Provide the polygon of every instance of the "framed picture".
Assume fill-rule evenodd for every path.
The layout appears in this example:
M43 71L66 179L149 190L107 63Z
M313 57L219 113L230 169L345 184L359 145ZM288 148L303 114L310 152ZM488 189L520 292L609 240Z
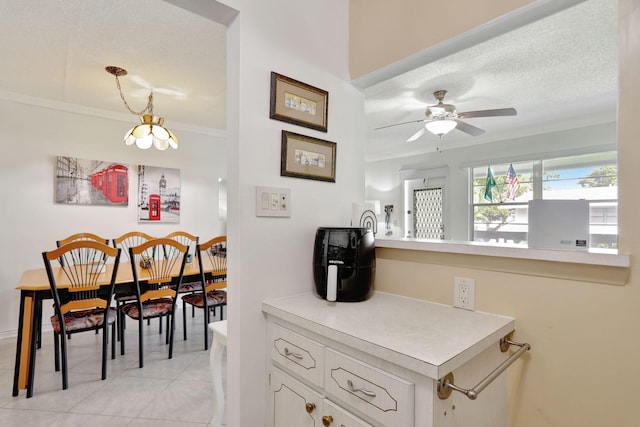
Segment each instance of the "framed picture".
M142 165L138 165L138 223L180 223L180 208L181 190L180 169Z
M270 118L302 126L320 131L327 132L328 102L328 92L271 71L271 91Z
M336 143L306 136L283 130L282 133L281 156L281 176L286 176L333 182L335 182Z
M55 192L55 202L61 204L84 205L128 206L129 184L129 167L122 164L96 160L81 159L73 157L57 156L56 161Z

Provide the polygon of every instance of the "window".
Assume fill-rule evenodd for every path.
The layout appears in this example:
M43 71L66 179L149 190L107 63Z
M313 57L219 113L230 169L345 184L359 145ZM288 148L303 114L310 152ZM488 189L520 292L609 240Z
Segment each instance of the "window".
M525 244L527 240L528 222L528 201L534 199L556 199L573 200L584 199L589 201L590 219L589 229L590 237L590 247L605 248L617 248L617 153L613 151L566 157L508 164L501 164L471 168L473 225L471 231L473 241L489 241ZM511 166L514 170L519 184L508 184L507 172ZM492 182L489 176L489 169L493 178ZM514 191L509 195L510 186Z

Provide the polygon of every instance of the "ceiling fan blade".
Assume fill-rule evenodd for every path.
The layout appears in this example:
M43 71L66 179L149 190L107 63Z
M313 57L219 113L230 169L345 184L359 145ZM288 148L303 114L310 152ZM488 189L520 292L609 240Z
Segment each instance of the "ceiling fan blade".
M425 121L429 119L419 119L421 120L416 120L405 122L388 125L382 126L374 129L374 130L378 130L391 127L407 124L414 123L420 123Z
M485 133L485 130L461 121L459 120L454 120L457 124L456 129L457 129L468 134L472 136L477 136L481 135Z
M412 142L419 138L425 133L426 129L427 128L423 127L417 132L409 138L408 138L406 142Z
M458 113L458 116L465 119L469 118L482 117L505 116L514 116L518 114L515 108L503 108L501 109L479 110L475 111L471 111Z

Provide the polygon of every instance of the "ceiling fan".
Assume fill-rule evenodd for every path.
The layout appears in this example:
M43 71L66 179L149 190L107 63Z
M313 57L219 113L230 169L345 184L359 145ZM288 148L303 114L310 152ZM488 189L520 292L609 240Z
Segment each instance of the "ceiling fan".
M439 103L427 107L425 113L426 119L416 120L384 126L375 129L375 130L412 123L418 123L425 122L425 126L409 138L407 142L414 141L423 135L427 130L440 137L455 128L472 136L479 136L486 132L482 129L467 123L461 120L470 118L502 116L515 116L517 113L514 108L506 108L461 112L457 112L454 105L442 103L447 92L446 90L439 90L434 92L434 96Z

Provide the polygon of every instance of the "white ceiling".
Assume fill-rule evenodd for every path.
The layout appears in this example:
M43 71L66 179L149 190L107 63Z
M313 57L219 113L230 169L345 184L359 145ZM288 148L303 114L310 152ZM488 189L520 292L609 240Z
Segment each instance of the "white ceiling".
M617 93L617 9L615 0L589 0L583 3L528 26L443 58L391 79L365 88L365 109L367 125L367 160L409 155L485 142L615 120ZM206 132L226 129L226 26L178 7L173 4L204 6L191 0L21 0L0 0L0 57L4 58L0 78L0 98L61 108L79 108L134 123L138 120L126 111L117 91L114 78L103 69L109 65L121 66L130 73L120 79L127 101L135 111L144 109L150 88L154 88L154 114L165 117L166 126L174 130L193 128ZM469 123L487 130L484 135L476 138L455 130L440 139L428 133L411 144L404 141L422 126L416 123L375 131L376 127L423 118L426 105L435 104L432 93L440 88L449 91L445 101L456 105L458 111L513 107L518 110L518 116L468 119ZM124 123L123 132L129 128L129 123Z
M615 121L617 100L617 2L613 0L589 0L518 29L494 38L365 89L367 130L367 160L373 160L419 154L541 133ZM444 103L454 104L459 112L510 107L515 107L519 115L512 117L472 118L465 121L486 131L485 135L474 137L455 129L441 138L427 132L416 141L409 143L405 141L424 125L420 123L407 124L379 130L374 128L391 124L424 119L426 106L436 104L433 92L441 89L449 91Z
M32 103L74 108L78 106L96 109L96 115L115 113L135 124L138 119L126 110L118 93L114 77L105 71L106 66L115 65L126 69L129 74L120 80L127 101L134 110L139 111L145 108L150 88L154 88L154 113L165 118L167 126L202 128L206 131L226 129L226 27L161 0L19 0L0 0L0 57L4 59L0 76L0 97ZM129 128L124 124L123 133Z

